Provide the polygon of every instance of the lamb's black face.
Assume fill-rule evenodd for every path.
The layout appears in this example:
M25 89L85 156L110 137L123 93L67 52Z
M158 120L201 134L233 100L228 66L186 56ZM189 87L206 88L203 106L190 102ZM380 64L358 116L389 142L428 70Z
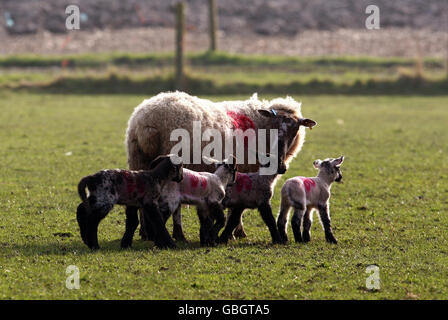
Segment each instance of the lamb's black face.
M220 166L224 166L224 167L228 172L232 174L232 176L231 180L228 185L233 185L236 181L237 170L236 159L234 159L234 163L232 164L225 162L218 165L218 167Z
M337 182L341 182L343 177L339 167L336 168L337 174L337 178L334 180Z
M175 164L177 165L172 165L174 166L174 170L175 174L173 179L172 180L176 182L181 182L183 179L183 165L181 164Z

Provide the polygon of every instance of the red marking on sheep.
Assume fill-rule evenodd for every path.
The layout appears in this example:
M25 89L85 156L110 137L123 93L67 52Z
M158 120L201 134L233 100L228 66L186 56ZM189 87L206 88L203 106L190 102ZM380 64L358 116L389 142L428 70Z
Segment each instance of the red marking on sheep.
M240 129L243 131L250 129L254 129L255 131L255 126L253 121L247 116L241 113L237 113L233 111L227 111L227 115L231 118L232 118L232 122L235 128L236 129Z
M310 192L310 190L316 186L316 182L312 179L304 177L297 177L297 179L302 181L305 187L306 191L306 192Z
M245 174L237 173L236 184L236 189L238 193L242 192L243 190L246 191L250 191L252 188L252 181L249 176Z

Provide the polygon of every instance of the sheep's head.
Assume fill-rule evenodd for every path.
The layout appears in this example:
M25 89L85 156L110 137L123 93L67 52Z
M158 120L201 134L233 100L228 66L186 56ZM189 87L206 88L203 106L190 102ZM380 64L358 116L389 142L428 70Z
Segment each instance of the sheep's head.
M334 182L332 181L341 182L342 180L342 174L340 170L340 168L344 160L344 156L339 157L335 159L336 158L329 158L322 161L323 160L315 160L313 163L314 167L319 170L319 175L324 175L327 179L327 181Z
M282 174L286 172L287 168L286 160L289 149L293 143L299 131L301 125L312 129L317 123L313 120L300 117L298 113L287 110L281 108L277 110L273 108L269 110L261 109L257 111L264 117L270 118L274 129L278 129L278 169L277 173Z

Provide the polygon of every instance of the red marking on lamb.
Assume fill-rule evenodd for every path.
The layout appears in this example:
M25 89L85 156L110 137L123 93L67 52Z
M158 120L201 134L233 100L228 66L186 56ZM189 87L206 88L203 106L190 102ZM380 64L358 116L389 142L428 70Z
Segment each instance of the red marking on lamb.
M207 186L207 179L199 174L188 174L188 178L190 182L191 187L194 189L195 189L199 187L204 190Z
M205 177L201 177L201 187L202 189L206 189L207 187L207 179Z
M199 182L199 178L197 176L193 175L192 175L188 178L190 179L191 187L195 189L196 188L198 187Z
M125 171L124 170L123 175L126 182L127 188L128 195L129 194L133 193L136 187L135 183L132 178L132 177L129 172Z
M137 184L136 182L137 191L139 194L143 194L145 191L145 184L143 180L139 177L137 177Z
M252 181L249 176L245 174L237 173L236 184L236 188L238 193L242 192L243 190L248 191L250 191L252 188Z
M301 180L305 186L306 192L310 192L310 190L316 186L316 182L312 179L304 177L297 177L297 179Z

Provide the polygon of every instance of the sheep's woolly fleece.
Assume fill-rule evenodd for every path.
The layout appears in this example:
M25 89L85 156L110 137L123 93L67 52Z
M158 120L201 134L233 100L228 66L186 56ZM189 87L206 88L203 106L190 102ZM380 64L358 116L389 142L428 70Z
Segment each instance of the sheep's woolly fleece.
M290 97L267 100L259 100L256 93L250 99L242 101L230 101L214 102L196 97L182 92L164 92L144 101L136 107L128 122L125 142L127 149L129 168L135 170L147 168L150 161L159 155L168 154L177 141L170 141L170 135L173 130L180 128L188 130L192 139L193 121L201 121L203 131L208 128L218 129L225 137L229 131L238 127L243 130L250 128L256 130L273 128L270 119L258 114L259 109L282 111L302 119L301 104ZM305 128L301 126L298 134L288 153L287 163L299 152L304 142L305 134ZM198 171L212 171L213 166L201 165L187 165L186 167ZM240 171L246 172L255 170L259 167L247 166L239 166ZM202 141L202 149L210 142Z

